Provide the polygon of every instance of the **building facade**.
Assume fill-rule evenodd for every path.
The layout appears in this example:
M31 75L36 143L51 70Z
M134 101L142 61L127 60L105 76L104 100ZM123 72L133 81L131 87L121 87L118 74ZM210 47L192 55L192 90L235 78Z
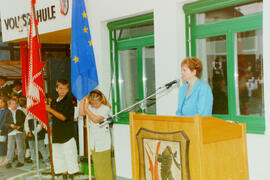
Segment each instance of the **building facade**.
M270 74L267 70L270 64L267 60L270 56L267 50L270 26L267 20L269 2L246 0L226 0L222 1L214 0L197 1L191 0L179 0L165 1L143 0L132 1L120 0L109 1L103 0L85 0L92 37L100 83L99 87L112 102L114 114L122 110L149 95L156 89L173 80L180 78L180 68L181 60L188 56L196 56L202 59L204 67L201 79L209 84L223 106L218 103L214 106L214 116L222 119L247 123L247 142L250 179L262 180L270 178L268 168L270 160L268 153L270 149L269 125L270 115L270 93ZM116 121L113 128L114 136L116 164L117 175L128 178L132 178L131 158L128 113L122 113ZM160 115L175 115L177 104L178 88L174 87L150 100L143 106L132 109L134 111ZM40 26L41 41L53 44L70 44L71 17L66 17L67 20L59 20L64 24L59 26L59 21L52 21L51 28ZM56 4L52 10L52 4L41 4L37 7L57 19L61 12ZM19 41L27 35L17 35L13 32L8 33L2 30L4 41ZM6 26L3 22L3 17L6 13L1 9L2 27ZM215 88L222 89L223 97L217 92ZM70 7L69 12L71 14L71 1L66 0ZM3 2L4 6L11 7Z

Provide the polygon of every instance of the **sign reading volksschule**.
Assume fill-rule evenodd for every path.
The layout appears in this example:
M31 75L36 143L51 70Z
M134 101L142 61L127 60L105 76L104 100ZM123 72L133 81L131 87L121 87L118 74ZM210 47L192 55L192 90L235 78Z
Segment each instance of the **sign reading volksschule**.
M8 1L3 1L0 8L1 16L2 39L4 43L5 42L14 41L18 39L22 39L27 37L29 24L30 10L30 0L25 1L19 0L10 0ZM70 0L40 0L36 2L36 17L39 22L39 33L40 35L53 32L71 28L71 9L70 9L72 1Z

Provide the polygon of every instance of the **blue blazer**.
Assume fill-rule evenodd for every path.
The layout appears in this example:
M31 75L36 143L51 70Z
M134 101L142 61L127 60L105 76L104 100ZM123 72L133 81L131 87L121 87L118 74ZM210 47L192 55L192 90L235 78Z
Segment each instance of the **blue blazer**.
M179 88L178 105L177 112L176 110L176 115L181 116L189 116L193 117L195 115L199 115L199 114L203 116L211 116L212 114L213 98L212 91L209 85L203 82L199 79L197 79L188 97L187 98L185 97L188 89L189 88L189 84L188 83Z

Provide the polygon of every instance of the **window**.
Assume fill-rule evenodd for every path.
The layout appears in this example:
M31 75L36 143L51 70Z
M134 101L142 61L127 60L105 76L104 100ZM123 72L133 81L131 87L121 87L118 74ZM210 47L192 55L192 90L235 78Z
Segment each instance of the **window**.
M138 69L137 53L137 49L130 49L126 50L120 50L119 53L118 63L119 75L119 80L118 78L119 86L119 90L121 95L120 100L120 109L122 110L125 108L130 106L138 101L139 99ZM134 109L133 109L133 110L137 111Z
M125 39L134 37L148 34L152 34L154 29L154 27L153 23L148 23L150 24L144 24L131 27L124 28L117 30L116 31L117 35L118 33L118 38L121 39Z
M213 95L213 109L212 114L228 114L228 98L227 75L227 67L226 44L226 35L221 35L219 36L215 36L207 38L197 39L196 43L197 47L197 57L203 60L203 71L201 79L206 82L208 82L212 89Z
M256 116L264 116L264 108L263 89L264 85L263 78L263 61L262 57L263 52L262 43L262 32L261 28L256 30L243 32L238 32L235 36L236 41L237 45L235 49L236 59L235 58L236 66L236 74L239 76L235 79L236 95L236 109L237 115Z
M245 16L262 12L263 5L262 1L257 1L259 2L250 2L243 4L232 6L226 7L205 12L196 14L196 23L197 25L211 23L216 22L222 20L235 18L243 16Z
M248 0L227 0L223 1L213 0L206 0L184 5L184 9L186 16L187 46L187 56L196 56L203 61L203 70L201 79L209 84L212 88L214 98L213 107L213 116L226 120L230 120L238 122L243 122L247 124L247 132L254 133L263 134L265 129L264 105L263 90L264 85L263 76L263 46L262 23L262 1Z
M110 32L111 64L112 78L112 107L113 115L121 111L122 111L141 100L150 95L155 91L155 69L154 46L154 36L153 13L143 15L109 23L108 28ZM147 100L146 102L136 106L120 114L117 119L117 123L121 123L124 124L129 123L128 111L143 112L154 114L156 113L156 104L155 97L154 97Z

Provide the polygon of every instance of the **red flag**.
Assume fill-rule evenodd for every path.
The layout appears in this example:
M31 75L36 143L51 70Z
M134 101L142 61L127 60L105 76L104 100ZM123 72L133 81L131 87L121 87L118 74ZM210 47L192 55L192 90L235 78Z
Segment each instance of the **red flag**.
M27 50L27 43L26 41L22 41L21 43L20 41L20 49L21 63L21 67L22 83L22 88L23 96L26 96L26 90L28 77L27 73L28 75L28 67Z
M28 111L34 118L38 120L41 125L46 129L48 124L47 121L47 116L45 106L45 94L43 86L43 82L42 73L43 64L41 60L40 59L40 50L41 46L38 42L36 29L35 25L37 25L37 21L35 19L33 8L35 2L33 1L32 0L31 7L30 25L29 38L29 42L28 63L28 71L27 92L27 109Z

